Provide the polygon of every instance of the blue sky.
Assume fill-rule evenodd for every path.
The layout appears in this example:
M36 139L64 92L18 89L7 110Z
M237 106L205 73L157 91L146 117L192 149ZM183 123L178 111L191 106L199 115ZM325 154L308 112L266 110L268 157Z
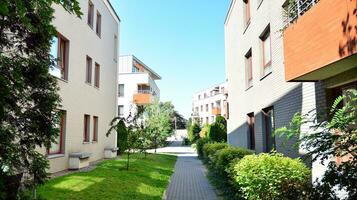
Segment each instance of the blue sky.
M225 78L224 55L224 20L231 0L111 0L112 5L116 10L121 19L120 42L120 55L133 54L155 71L162 76L162 80L157 82L161 92L161 101L171 101L177 110L186 117L190 117L192 104L192 95L196 92L218 83L224 82Z

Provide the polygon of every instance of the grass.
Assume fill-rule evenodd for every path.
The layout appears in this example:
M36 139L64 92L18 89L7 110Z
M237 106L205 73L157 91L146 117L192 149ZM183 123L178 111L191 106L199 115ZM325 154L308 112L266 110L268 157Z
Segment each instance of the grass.
M88 200L107 199L105 200L118 199L129 200L133 199L154 200L154 199L161 200L164 192L168 186L169 180L174 170L174 165L176 161L176 156L153 154L149 154L146 159L143 154L133 154L130 159L130 167L128 172L126 169L126 159L114 160L105 161L97 166L97 168L89 172L76 173L53 179L38 189L38 193L42 198L50 200Z

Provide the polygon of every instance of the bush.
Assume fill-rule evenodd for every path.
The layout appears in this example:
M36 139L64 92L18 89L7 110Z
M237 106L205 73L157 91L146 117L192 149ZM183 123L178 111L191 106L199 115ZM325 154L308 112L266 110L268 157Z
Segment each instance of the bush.
M233 161L242 159L244 156L253 154L254 152L250 150L242 148L236 147L231 147L230 145L230 147L222 149L215 153L213 157L212 156L212 160L211 164L215 171L221 174L227 175L226 174L225 172L229 169L230 162L231 164Z
M211 125L208 124L204 125L204 126L201 130L199 134L200 138L204 138L208 137L208 135L210 128L210 126Z
M213 155L218 151L225 148L229 147L230 146L226 143L220 143L214 142L216 143L209 143L204 145L203 148L203 157L205 162L208 163L209 163Z
M234 167L233 175L236 185L240 188L246 199L252 199L256 200L261 199L304 199L305 191L309 188L310 176L310 170L298 159L292 159L279 154L261 154L259 155L249 155L240 160Z
M227 140L227 125L225 118L221 116L218 116L215 122L209 126L208 135L209 139L216 142L226 142Z
M185 137L185 139L184 137L181 143L182 146L186 146L191 144L190 143L189 139Z
M188 134L190 142L193 143L200 138L199 135L199 134L201 130L200 126L196 123L195 123L189 128L189 132Z
M199 158L203 158L204 154L203 153L203 149L204 145L210 142L211 141L207 138L201 138L197 140L196 143L196 150Z
M128 134L126 126L124 121L122 120L120 120L117 125L117 146L119 149L117 153L120 155L124 153L128 146L128 141L127 143L128 138Z

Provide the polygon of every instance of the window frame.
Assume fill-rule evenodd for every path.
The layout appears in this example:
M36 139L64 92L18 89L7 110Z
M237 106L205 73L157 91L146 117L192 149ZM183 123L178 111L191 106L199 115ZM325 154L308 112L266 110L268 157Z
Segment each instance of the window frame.
M84 124L83 129L84 127L83 136L83 143L89 143L90 141L90 115L86 114L84 116Z
M248 113L247 116L248 133L249 135L249 148L250 150L254 150L256 149L255 134L256 136L255 131L255 116L253 111L252 113Z
M245 56L245 67L246 71L245 75L246 85L246 89L248 89L253 86L253 66L252 53L252 49L249 49Z
M249 26L251 22L251 11L250 0L243 0L244 8L242 9L244 9L243 13L244 17L243 16L244 20L244 25L246 30Z
M55 62L55 66L52 66L60 70L60 77L53 75L54 76L62 80L68 81L68 70L69 44L69 40L59 33L55 36L57 39L57 57ZM62 51L63 49L63 53Z
M123 84L118 84L118 97L125 97L125 85ZM123 91L121 92L120 88L121 88L122 85Z
M100 67L101 69L100 63L99 65L96 61L95 63L95 67L94 78L94 86L99 89L100 87Z
M91 0L88 0L88 4L87 19L87 23L91 29L93 29L94 21L94 5Z
M102 20L102 16L98 10L97 9L96 18L96 33L101 39L101 32Z
M261 67L262 72L261 74L263 78L264 77L269 74L272 70L272 45L271 38L270 25L268 25L259 37L261 42L262 54L262 69ZM270 59L267 63L266 52L266 47L265 47L269 41L269 47L270 45L269 52Z
M124 105L118 105L118 114L119 118L120 116L124 116ZM122 112L122 114L120 114L120 109Z
M275 141L275 137L273 134L273 133L275 129L275 116L274 107L272 106L270 107L269 107L262 109L263 122L264 128L263 126L264 144L264 151L267 153L274 149L276 145ZM268 128L269 128L267 125L269 119L271 123L271 127L270 131Z
M87 54L86 59L86 72L85 83L90 84L91 86L92 82L92 71L93 59L89 56Z
M53 155L64 154L64 148L65 142L64 144L65 138L66 120L66 111L64 110L59 110L60 116L60 121L59 128L60 130L59 135L58 137L60 138L59 143L59 150L55 152L51 152L51 148L47 149L47 155L49 156Z
M92 141L94 142L98 142L98 132L99 120L98 116L93 116L93 136Z

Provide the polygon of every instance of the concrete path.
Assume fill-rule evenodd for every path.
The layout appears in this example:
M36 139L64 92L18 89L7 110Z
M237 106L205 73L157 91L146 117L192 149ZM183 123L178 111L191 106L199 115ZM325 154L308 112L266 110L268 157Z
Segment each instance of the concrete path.
M175 171L171 178L170 183L163 198L163 199L168 200L217 200L219 199L215 193L215 189L209 182L206 176L206 170L204 166L201 161L197 157L197 155L194 150L190 147L185 147L179 146L179 142L174 142L171 146L159 149L158 148L158 153L174 154L178 156L178 159L175 166Z

